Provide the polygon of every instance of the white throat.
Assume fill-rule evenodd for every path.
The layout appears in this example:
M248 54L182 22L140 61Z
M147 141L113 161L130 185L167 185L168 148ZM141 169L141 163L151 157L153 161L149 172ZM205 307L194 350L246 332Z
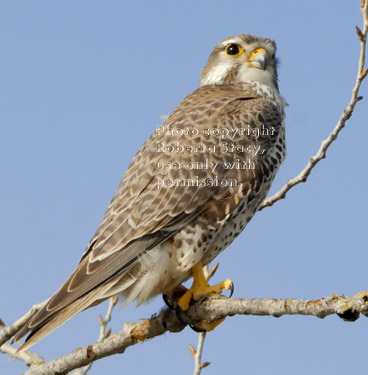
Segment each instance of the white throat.
M256 68L252 68L248 65L245 64L240 66L237 74L234 78L231 84L234 84L252 81L253 82L257 82L274 88L273 78L272 74L268 69L262 70ZM224 84L224 79L228 74L231 68L233 68L225 64L219 64L218 66L214 67L211 71L207 72L206 76L200 80L200 86L211 85L219 85Z

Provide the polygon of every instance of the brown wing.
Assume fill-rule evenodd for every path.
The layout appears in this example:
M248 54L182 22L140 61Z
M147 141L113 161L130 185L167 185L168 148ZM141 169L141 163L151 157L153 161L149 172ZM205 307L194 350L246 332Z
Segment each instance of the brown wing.
M183 215L189 215L201 208L204 202L213 198L218 199L230 193L227 188L216 186L203 188L199 186L164 186L158 189L158 183L169 179L183 181L193 179L212 179L217 175L222 178L236 178L239 183L255 179L254 173L249 173L239 170L226 170L219 168L213 173L207 169L193 170L186 168L187 163L195 163L233 161L235 152L218 152L221 142L235 143L246 146L250 143L258 144L267 151L270 149L282 122L282 115L274 103L257 95L243 84L225 86L205 86L194 92L183 101L168 119L162 127L168 132L154 132L134 158L118 188L108 208L104 218L84 256L92 251L92 261L121 250L130 242L145 235L161 230L167 230L172 221L184 220ZM217 128L238 129L245 128L246 124L251 128L272 126L277 130L273 135L254 139L248 136L229 138L229 136L222 138L216 135L208 136L204 134L204 130ZM180 152L176 149L172 152L156 152L161 144L188 147L204 146L203 151ZM157 162L160 166L168 164L180 163L181 169L172 168L164 170L157 168ZM198 130L198 135L185 134L187 129ZM257 156L256 160L262 160L267 154ZM216 152L209 151L212 145L216 146Z
M223 215L232 211L239 202L234 191L242 190L243 195L248 194L256 186L259 179L260 167L253 170L225 169L222 163L234 161L234 152L220 152L221 144L225 142L232 143L245 147L250 144L260 144L267 152L263 155L258 155L255 161L260 165L282 125L283 112L271 100L258 96L245 84L227 86L205 86L192 93L181 103L164 124L162 128L151 136L136 155L124 176L107 210L103 220L82 257L79 265L61 288L46 305L16 337L20 338L28 332L35 332L47 323L51 326L48 332L42 334L40 338L78 312L91 305L99 299L96 291L125 270L147 251L164 241L200 215L207 215L214 225L224 219ZM218 135L214 129L245 129L247 125L251 128L264 127L273 127L276 131L274 136L254 139L249 136L241 136L234 133L222 136ZM236 180L241 186L223 186L196 184L196 181L214 181L218 178L222 180ZM213 171L207 168L191 169L190 165L199 166L199 162L205 166L212 163L219 163ZM67 310L66 318L52 324L59 312ZM165 146L174 146L173 151L168 150ZM186 148L183 152L180 146ZM226 206L226 210L220 208Z

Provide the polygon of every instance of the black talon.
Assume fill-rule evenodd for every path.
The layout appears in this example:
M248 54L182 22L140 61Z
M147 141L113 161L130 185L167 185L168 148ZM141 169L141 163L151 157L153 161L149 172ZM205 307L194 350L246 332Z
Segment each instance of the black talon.
M194 331L198 333L208 332L207 331L207 330L203 328L198 327L193 324L188 324L189 327Z
M198 333L207 332L207 330L206 329L195 326L195 324L191 323L187 323L184 319L182 314L183 312L183 311L179 305L175 308L177 319L182 323L189 326L192 330Z
M177 319L182 323L186 325L188 324L184 319L182 314L183 310L182 309L178 304L175 310Z
M163 300L168 307L172 310L174 310L174 306L173 305L169 300L167 295L165 294L162 295Z
M231 298L234 292L234 283L232 282L231 281L230 292L229 298Z

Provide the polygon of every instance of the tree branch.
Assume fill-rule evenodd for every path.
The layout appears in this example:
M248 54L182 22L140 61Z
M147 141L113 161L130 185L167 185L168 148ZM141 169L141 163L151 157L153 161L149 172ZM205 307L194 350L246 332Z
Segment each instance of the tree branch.
M187 312L183 312L183 318L194 323L202 320L213 321L229 316L238 315L251 315L280 317L284 315L309 315L321 318L334 314L347 321L354 321L362 314L368 317L368 292L361 292L356 294L351 298L333 295L319 300L295 299L276 299L272 298L262 299L229 299L225 297L219 297L207 299L192 306ZM180 332L186 325L178 320L174 311L164 307L157 315L137 323L128 323L124 324L122 331L95 344L83 347L55 360L41 364L35 364L23 375L49 375L54 374L63 375L76 368L87 365L93 361L118 353L122 353L129 347L168 332Z
M355 84L352 90L350 101L347 106L343 111L335 127L328 137L324 140L323 140L317 153L309 159L309 161L303 170L295 177L287 181L285 185L274 195L264 200L262 204L259 207L259 211L267 207L269 207L279 200L285 198L288 191L298 184L306 182L313 169L320 161L326 157L326 152L331 145L337 138L340 132L345 127L346 121L352 116L356 103L364 98L358 94L361 84L367 75L368 73L368 68L364 69L365 63L365 55L368 25L368 0L361 0L361 8L363 16L363 32L356 26L356 30L360 43L360 53L358 65L358 69Z
M36 362L44 362L44 360L42 356L29 350L24 351L20 353L16 353L17 349L11 346L12 345L3 344L0 348L1 353L12 355L10 356L13 357L22 361L28 366Z
M0 318L0 325L3 329L0 332L0 352L11 355L11 358L15 358L20 360L24 362L28 366L35 362L43 362L44 360L42 356L29 350L27 350L21 353L16 353L16 349L10 345L5 344L5 342L12 338L26 323L29 319L34 314L41 308L46 301L33 306L26 314L15 322L10 326L6 326L4 322Z
M99 317L100 332L99 335L98 342L101 341L111 335L111 329L107 330L107 326L108 324L111 320L112 312L118 301L118 297L114 296L116 297L111 297L109 300L109 305L104 319L100 314ZM79 368L75 371L74 371L72 375L86 375L91 368L93 364L93 361L86 366L81 368Z
M47 300L37 304L33 305L29 311L24 315L12 324L12 325L4 327L0 332L0 347L6 342L14 336L29 320L48 300Z

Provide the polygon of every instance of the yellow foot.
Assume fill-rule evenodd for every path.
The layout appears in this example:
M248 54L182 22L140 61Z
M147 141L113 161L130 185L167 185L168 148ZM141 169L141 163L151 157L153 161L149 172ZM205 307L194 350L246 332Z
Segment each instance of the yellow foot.
M184 310L188 310L192 300L197 301L204 297L218 295L220 295L223 290L224 289L233 291L233 284L230 278L216 285L212 286L209 285L205 276L203 272L203 267L200 261L192 269L194 281L192 287L185 292L178 300L178 307ZM206 321L202 321L197 324L194 328L198 328L198 330L207 331L211 331L225 319L221 319L210 323Z
M206 285L196 285L196 277L194 280L192 287L185 292L183 296L179 298L178 305L184 310L188 310L191 300L197 301L206 296L220 295L223 289L231 290L233 285L231 279L228 279L214 286L210 286L206 280Z
M196 327L198 331L206 331L206 332L214 330L215 328L225 320L225 318L221 318L223 319L219 319L212 322L208 322L204 320L201 321L194 326L191 327L196 330Z

